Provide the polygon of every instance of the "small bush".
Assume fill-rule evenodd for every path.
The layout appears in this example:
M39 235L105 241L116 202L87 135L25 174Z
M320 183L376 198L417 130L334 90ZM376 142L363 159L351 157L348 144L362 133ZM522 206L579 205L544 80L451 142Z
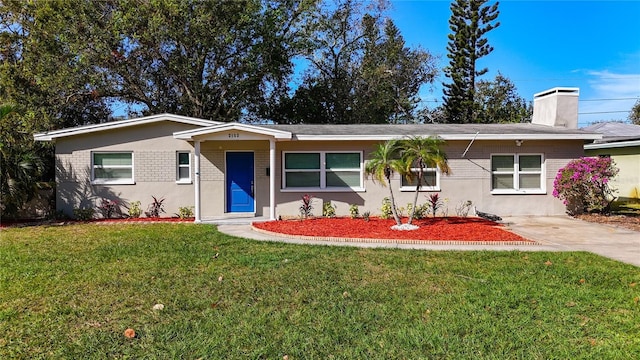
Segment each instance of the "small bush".
M456 206L455 211L456 211L456 215L460 217L467 217L470 210L472 206L472 201L468 200L463 202L462 202Z
M562 200L566 207L567 213L571 215L576 215L585 212L600 212L609 213L611 202L616 199L613 196L614 189L610 188L609 183L617 174L618 170L610 158L602 157L583 157L583 158L572 160L564 167L559 170L554 181L554 188L553 195Z
M363 214L363 219L368 222L369 220L370 222L370 211L365 211Z
M153 201L148 207L148 211L145 212L145 216L155 218L160 217L160 213L165 213L163 202L165 201L164 197L159 199L152 195Z
M414 214L414 218L418 219L422 219L425 218L429 210L429 205L425 203L426 204L419 205L417 206ZM408 203L407 206L407 214L411 214L413 207L412 203Z
M108 219L116 217L119 217L120 213L120 209L119 205L117 201L104 198L102 198L98 206L98 210L104 219Z
M435 217L438 209L440 209L444 204L437 193L435 193L430 195L426 198L428 199L427 205L432 214L433 217Z
M73 213L75 219L82 221L86 221L90 220L94 218L95 210L92 208L74 208Z
M349 208L350 217L353 219L358 218L359 216L359 209L357 204L351 204Z
M301 201L302 203L299 209L301 217L305 219L312 216L313 205L312 204L314 196L308 194L304 194L302 197Z
M177 216L182 219L191 218L194 216L194 212L193 211L194 207L192 206L188 206L190 207L179 207Z
M336 211L335 213L336 207L336 205L334 205L329 201L327 202L323 202L323 208L322 213L323 217L327 217L332 218L336 216Z
M382 202L382 205L380 209L381 211L381 216L379 216L383 219L390 219L393 215L392 207L390 199L387 197L385 197Z
M129 217L134 218L138 218L142 215L141 202L139 201L135 201L131 202L129 207L128 212Z

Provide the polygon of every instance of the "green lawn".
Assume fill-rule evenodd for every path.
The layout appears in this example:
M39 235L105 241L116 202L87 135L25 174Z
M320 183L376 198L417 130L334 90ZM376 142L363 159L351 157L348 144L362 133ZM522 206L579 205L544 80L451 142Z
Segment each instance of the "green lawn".
M316 359L525 358L529 359L572 358L640 359L640 269L588 253L465 252L418 251L294 245L251 241L219 234L214 226L185 224L97 225L83 225L16 228L0 230L0 358L86 358L283 359ZM122 333L129 327L135 329L137 338L127 339ZM162 312L151 309L157 302L166 305Z

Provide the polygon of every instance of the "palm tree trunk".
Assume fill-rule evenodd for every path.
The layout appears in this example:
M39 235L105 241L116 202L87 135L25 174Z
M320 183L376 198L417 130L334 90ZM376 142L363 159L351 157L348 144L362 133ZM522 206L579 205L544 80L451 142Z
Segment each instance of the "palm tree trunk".
M413 219L415 215L417 203L419 192L421 185L423 174L422 166L419 167L418 176L418 180L416 185L416 189L414 199L411 213L408 222L408 224L412 224Z
M395 201L391 185L391 181L390 178L387 178L388 185L390 193L391 210L397 225L400 226L401 224L401 219L400 219L395 205Z

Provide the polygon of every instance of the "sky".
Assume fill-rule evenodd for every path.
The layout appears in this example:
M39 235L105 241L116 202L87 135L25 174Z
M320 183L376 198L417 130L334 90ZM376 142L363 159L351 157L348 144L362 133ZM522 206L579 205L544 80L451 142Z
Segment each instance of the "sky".
M499 2L499 27L485 34L494 51L476 62L479 67L486 67L490 70L480 80L493 80L498 72L510 79L515 85L520 96L529 101L533 100L534 94L556 87L579 87L579 126L583 127L599 121L626 120L632 107L640 97L640 0L618 1L562 1L540 0L536 1L504 0ZM438 57L438 69L448 65L447 50L448 21L450 16L450 1L436 0L391 0L391 7L388 14L401 31L407 46L413 48L418 46ZM447 80L442 73L430 89L426 87L421 93L421 97L427 107L434 107L442 103L442 82Z

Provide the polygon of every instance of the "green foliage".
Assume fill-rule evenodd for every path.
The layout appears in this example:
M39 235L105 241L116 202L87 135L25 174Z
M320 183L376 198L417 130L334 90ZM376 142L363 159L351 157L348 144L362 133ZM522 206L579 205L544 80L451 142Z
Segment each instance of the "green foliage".
M251 241L220 234L214 226L186 224L117 224L98 227L88 224L1 229L0 259L5 259L0 271L0 299L0 331L3 341L0 351L1 359L31 358L94 359L109 357L138 359L175 357L217 359L227 358L302 359L469 359L528 358L551 359L640 359L638 295L639 268L585 252L454 251L412 251L396 249L317 246ZM122 332L131 326L138 334L135 339L125 339ZM163 311L151 310L157 302L166 305Z
M326 201L328 202L323 202L323 205L322 216L332 218L336 216L336 205L331 204L331 201Z
M408 203L406 207L406 210L409 214L413 213L415 219L421 219L425 218L430 208L428 203L425 203L421 205L417 205L417 206L414 212L413 208L413 204L412 203Z
M304 75L303 82L291 97L285 96L274 109L271 118L280 123L380 123L413 121L413 110L419 101L419 91L422 85L431 83L437 73L434 57L425 50L408 48L397 26L389 19L384 17L385 0L371 5L352 0L340 0L329 6L322 6L312 15L313 20L306 33L308 39L303 54L310 64Z
M2 172L0 179L0 217L15 218L26 203L35 197L44 185L42 179L45 169L43 159L39 154L42 147L35 145L30 134L31 127L27 121L29 117L21 115L16 106L9 104L2 104L0 108L0 168Z
M380 182L383 186L387 186L389 190L389 195L390 211L397 225L401 225L401 220L397 213L393 191L391 184L391 177L394 172L402 173L404 170L404 165L400 158L400 151L399 142L394 140L390 140L376 145L376 149L369 155L369 159L365 166L365 172L367 176L371 176L374 181Z
M359 208L357 204L350 204L349 209L350 217L353 219L358 218L360 214L359 213Z
M362 216L364 221L368 222L369 220L370 222L370 211L367 211L363 212Z
M193 211L194 207L192 206L187 206L183 207L179 207L178 216L181 219L185 219L194 217L194 213Z
M402 161L404 165L404 170L402 175L408 178L416 178L417 182L413 204L408 220L408 224L412 224L417 204L418 195L423 182L425 168L438 168L440 172L448 175L451 172L446 154L443 149L445 142L441 139L437 137L426 137L413 136L399 142L402 150ZM418 168L417 174L412 170Z
M476 77L481 76L487 72L487 68L480 69L476 68L476 61L492 52L494 48L489 45L485 34L500 25L496 20L499 14L497 2L490 6L486 5L489 0L454 0L451 5L451 16L449 20L449 26L452 32L448 35L447 56L449 60L449 64L444 70L446 76L450 79L451 83L444 83L444 109L447 121L451 123L473 123L477 121L478 109L475 96L476 88Z
M478 110L475 122L482 123L515 123L530 122L533 111L532 105L523 98L518 95L515 85L507 78L498 72L494 81L477 81L475 98L476 106Z
M95 214L95 209L91 208L74 208L73 211L74 218L77 220L83 221L87 221L93 219Z
M130 203L128 210L129 217L134 218L138 218L142 215L141 202L139 201L134 201Z
M388 219L392 217L393 216L392 205L391 200L387 197L385 197L382 202L381 209L380 207L381 212L381 216L379 216L383 219Z

